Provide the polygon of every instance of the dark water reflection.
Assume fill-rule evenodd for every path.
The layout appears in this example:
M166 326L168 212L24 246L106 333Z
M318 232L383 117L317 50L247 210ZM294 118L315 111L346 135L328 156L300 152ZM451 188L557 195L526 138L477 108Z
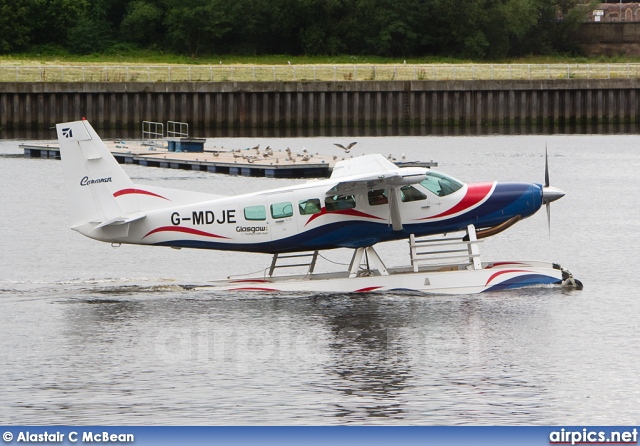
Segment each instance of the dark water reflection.
M454 126L396 126L378 127L362 126L346 127L264 128L232 128L216 129L191 127L189 133L194 136L203 137L281 137L364 136L452 136L497 135L541 135L564 134L568 135L583 134L587 135L612 134L635 134L640 133L640 123L623 122L597 123L590 122L583 120L554 123L533 123L529 122L511 125L495 124L482 124L474 125L462 123ZM44 140L56 138L55 131L53 128L45 130L6 130L0 129L0 139L21 139ZM118 129L97 129L103 139L125 138L130 139L141 139L141 132L139 128L122 128Z

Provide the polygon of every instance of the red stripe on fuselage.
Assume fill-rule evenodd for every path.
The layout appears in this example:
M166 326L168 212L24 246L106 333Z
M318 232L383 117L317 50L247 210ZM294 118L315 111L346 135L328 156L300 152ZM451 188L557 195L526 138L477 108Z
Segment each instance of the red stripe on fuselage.
M130 188L128 189L123 189L118 191L113 194L114 197L131 194L136 194L147 195L156 197L161 198L165 200L172 201L168 199L167 198L157 194L147 191L140 189Z
M158 232L178 232L207 237L220 238L228 239L229 237L222 236L191 228L184 227L178 226L164 226L155 229L146 234L143 238Z
M473 184L469 184L465 195L460 202L450 209L439 214L421 219L424 220L443 217L460 213L478 204L486 198L491 191L495 183L475 183Z
M384 220L383 218L379 217L352 209L348 209L344 210L328 212L325 207L322 207L321 212L316 214L313 214L305 224L305 226L307 225L315 219L321 216L331 214L347 215L351 216L377 219Z

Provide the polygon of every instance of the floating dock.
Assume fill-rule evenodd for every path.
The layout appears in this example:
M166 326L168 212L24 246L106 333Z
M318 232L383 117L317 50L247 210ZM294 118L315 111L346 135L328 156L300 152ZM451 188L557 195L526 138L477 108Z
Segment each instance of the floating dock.
M334 156L312 154L303 149L299 151L252 148L241 149L205 148L203 152L182 152L170 151L165 145L149 145L142 142L103 141L120 164L135 164L146 166L211 172L232 175L278 178L326 178L330 176L335 163L348 157L350 155ZM19 144L26 157L60 159L60 151L58 145L45 145ZM400 166L436 167L437 163L433 161L399 161L391 160Z

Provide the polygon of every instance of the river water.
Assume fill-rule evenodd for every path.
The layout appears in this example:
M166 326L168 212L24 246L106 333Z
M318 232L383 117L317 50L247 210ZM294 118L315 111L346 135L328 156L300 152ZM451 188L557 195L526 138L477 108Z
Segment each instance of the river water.
M358 137L354 153L380 153L439 162L439 169L465 181L504 180L544 182L544 146L549 148L551 183L568 194L552 206L551 236L543 211L482 244L485 260L548 260L558 262L585 283L584 291L567 291L547 287L465 296L273 294L218 293L190 286L231 275L259 271L270 265L268 255L112 245L89 240L69 229L60 161L22 158L18 140L0 140L0 377L0 424L211 425L369 424L482 425L523 424L639 424L640 380L635 362L640 354L637 248L640 225L640 154L637 135L516 135L461 137ZM135 182L232 195L286 185L296 180L232 177L200 172L124 166ZM332 142L349 143L349 138L210 139L206 145L245 147L259 144L340 155ZM407 242L393 242L378 249L388 266L408 263ZM348 251L326 251L324 263L349 261Z

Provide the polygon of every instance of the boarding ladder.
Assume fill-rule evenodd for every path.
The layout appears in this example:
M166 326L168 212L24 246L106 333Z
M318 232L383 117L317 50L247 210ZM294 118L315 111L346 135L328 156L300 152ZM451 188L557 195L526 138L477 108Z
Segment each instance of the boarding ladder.
M418 272L421 265L440 268L464 266L470 266L476 270L482 269L479 246L480 241L477 239L476 232L474 225L469 225L464 233L459 232L451 235L426 236L418 238L411 234L409 240L411 261L414 272Z
M316 263L318 255L318 251L314 251L309 253L302 253L288 254L278 253L274 254L272 260L271 265L269 269L268 275L272 277L276 269L281 268L304 267L308 267L307 274L312 274L314 270ZM293 259L306 258L311 257L310 261L307 263L288 263L277 265L278 261Z

